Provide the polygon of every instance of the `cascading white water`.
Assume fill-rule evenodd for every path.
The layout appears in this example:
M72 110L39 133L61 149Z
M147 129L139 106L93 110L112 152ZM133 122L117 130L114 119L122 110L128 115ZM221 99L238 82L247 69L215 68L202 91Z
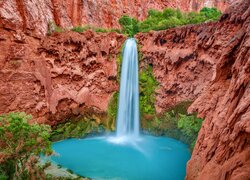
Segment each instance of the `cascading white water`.
M138 69L138 56L136 40L134 38L126 39L125 45L123 51L122 65L121 76L120 86L119 101L117 121L117 129L116 133L118 137L128 137L135 138L139 136L139 99L139 92Z

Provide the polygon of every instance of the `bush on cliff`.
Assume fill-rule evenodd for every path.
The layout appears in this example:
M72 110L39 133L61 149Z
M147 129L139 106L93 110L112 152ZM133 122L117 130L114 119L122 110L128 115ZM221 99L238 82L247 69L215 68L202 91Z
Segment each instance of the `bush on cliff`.
M0 175L1 179L26 179L29 177L35 177L40 178L44 175L38 167L36 167L37 160L37 156L41 153L52 153L50 140L49 142L50 133L50 127L46 125L29 124L29 120L33 117L24 113L10 113L8 114L0 115L0 147L1 145L0 154Z
M108 29L96 27L88 25L84 25L86 26L76 26L72 28L71 27L71 31L72 31L76 32L81 33L87 30L91 30L98 33L102 33L115 32L120 33L120 30L116 29Z
M218 9L214 8L203 7L205 8L201 9L200 13L206 17L207 19L214 20L218 20L218 19L221 15L222 14Z
M55 32L58 33L60 33L64 31L64 29L59 26L54 22L53 21L49 21L48 24L48 30L47 35L50 35Z

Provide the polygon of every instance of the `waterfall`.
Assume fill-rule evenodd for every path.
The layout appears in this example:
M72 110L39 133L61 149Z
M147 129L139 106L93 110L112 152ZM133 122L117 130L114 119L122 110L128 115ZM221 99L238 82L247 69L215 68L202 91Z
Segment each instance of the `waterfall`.
M119 101L117 121L117 129L116 133L117 137L128 137L135 138L139 136L139 99L139 92L138 69L138 56L136 40L134 38L126 39L125 45L123 51L122 65L121 74L120 86Z

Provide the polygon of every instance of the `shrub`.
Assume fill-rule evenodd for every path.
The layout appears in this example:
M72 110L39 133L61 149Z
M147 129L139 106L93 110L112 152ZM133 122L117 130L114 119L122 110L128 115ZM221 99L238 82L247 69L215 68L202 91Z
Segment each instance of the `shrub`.
M77 27L74 27L70 30L72 31L81 33L82 32L83 32L89 28L86 26L75 26Z
M48 21L48 30L47 34L50 35L55 32L60 33L64 31L63 29L54 22L50 21L49 23Z
M49 142L50 133L50 127L46 125L29 124L29 120L33 117L24 113L10 113L8 114L0 115L0 147L1 145L0 154L0 172L2 177L6 177L9 179L27 179L28 176L33 173L38 173L34 172L36 168L34 167L37 161L37 156L41 153L52 153L50 140Z
M202 124L202 119L198 118L194 115L189 115L179 114L180 117L178 121L178 128L186 135L190 142L191 148L192 149L193 149L198 135L200 129Z
M157 18L162 17L162 13L160 11L152 9L151 8L148 12L148 18L152 17L156 17Z
M173 9L169 8L165 9L162 13L163 17L165 18L176 17L177 13L177 11Z
M217 9L215 8L211 8L203 7L205 8L201 9L200 13L204 15L205 15L206 19L215 20L219 20L217 19L221 16L221 12Z
M102 33L115 32L119 33L121 32L117 29L108 29L96 27L88 25L84 26L77 26L72 28L71 31L72 31L76 32L81 33L87 30L91 30L96 32L98 33Z

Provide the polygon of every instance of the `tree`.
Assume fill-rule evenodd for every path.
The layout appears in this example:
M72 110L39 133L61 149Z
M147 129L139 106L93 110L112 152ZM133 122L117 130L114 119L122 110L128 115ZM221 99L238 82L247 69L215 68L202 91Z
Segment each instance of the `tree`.
M137 33L139 32L138 25L138 21L134 18L132 18L126 15L122 16L119 20L119 23L122 27L122 32L129 35L131 37L132 37Z
M49 139L50 135L50 127L47 125L29 124L29 120L33 117L24 113L10 113L8 114L0 115L0 147L1 145L0 154L0 177L8 177L8 179L13 179L15 176L15 179L26 179L33 173L37 170L34 167L37 161L37 157L42 153L48 154L52 152L51 147L51 143Z
M203 7L205 8L201 9L200 13L205 15L206 18L210 20L216 20L221 16L221 12L215 8L213 8Z

